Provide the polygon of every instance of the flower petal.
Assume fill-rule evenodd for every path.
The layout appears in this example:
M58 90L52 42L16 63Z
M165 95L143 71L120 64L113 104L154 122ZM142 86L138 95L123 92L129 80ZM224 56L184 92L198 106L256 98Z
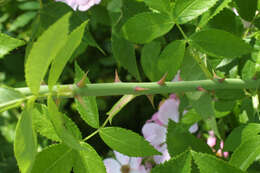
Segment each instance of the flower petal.
M211 147L214 147L216 144L216 137L214 137L210 136L207 140L207 144Z
M125 165L129 164L129 162L130 158L127 156L120 153L116 151L114 151L115 156L117 160L118 160L121 165Z
M164 163L166 161L170 160L170 156L168 152L166 144L162 145L161 147L157 148L159 152L160 151L162 154L163 155L158 155L154 156L154 160L157 164Z
M131 157L130 159L130 163L129 164L132 170L133 169L139 169L140 165L141 165L142 159L141 157Z
M179 111L178 113L179 100L170 98L171 99L168 99L163 103L159 109L158 113L159 115L158 114L158 119L165 125L169 124L168 123L168 119L170 119L176 122L179 122Z
M155 146L159 145L164 142L166 141L166 134L167 130L166 128L155 123L147 123L143 126L142 130L143 136L144 134L145 139L151 143L151 145Z
M196 123L194 124L189 128L189 132L191 133L195 133L198 129L198 124Z
M107 173L121 173L121 166L119 162L114 159L110 158L106 159L103 160L105 161L103 161L106 168Z

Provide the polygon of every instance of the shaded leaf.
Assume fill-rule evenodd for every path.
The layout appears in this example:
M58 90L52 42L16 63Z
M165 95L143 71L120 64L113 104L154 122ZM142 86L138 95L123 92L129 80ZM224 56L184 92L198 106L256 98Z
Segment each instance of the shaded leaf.
M0 34L0 59L2 58L11 51L18 47L19 47L25 44L25 42L24 41L13 38L5 34L1 33Z
M140 77L139 72L137 66L134 44L131 43L115 33L114 34L114 29L112 32L112 48L113 56L116 60L118 64L124 68L138 80L140 80Z
M250 136L250 138L244 142L239 145L236 149L232 155L230 160L229 163L234 166L239 168L244 171L246 171L249 166L253 163L260 154L260 137L259 135L257 136Z
M73 169L75 173L94 173L92 172L99 173L106 173L106 169L102 160L97 153L90 145L86 143L82 143L81 146L87 149L80 151L79 150L76 154L77 161L76 159L74 163Z
M144 0L145 3L151 8L157 10L161 12L167 13L171 13L171 4L170 0Z
M143 48L142 47L141 56L141 64L144 72L147 77L152 81L156 81L160 79L162 77L160 72L159 74L159 72L157 64L161 50L161 46L160 42L154 41L151 42L146 44L145 44Z
M202 19L201 19L198 27L201 28L205 25L212 19L221 12L224 8L228 7L228 4L233 0L221 0L221 2L216 4L215 7L208 11L209 15L208 13L205 18L203 15Z
M239 145L256 136L260 133L260 124L254 123L250 123L246 125L242 125L236 128L234 128L227 138L225 142L224 149L224 150L229 151L234 151Z
M20 102L24 100L25 96L21 93L11 88L4 87L0 87L0 96L1 94L0 101L0 113L2 108L3 110L6 107L16 104L20 104Z
M75 100L77 109L80 114L81 118L88 124L92 127L94 128L98 128L99 126L99 114L97 105L96 101L96 97L92 96L78 96L78 100L77 97ZM85 74L84 71L82 71L77 63L75 63L75 80L74 78L75 83L77 83L83 78ZM89 84L90 82L88 78L86 78L86 83Z
M198 63L194 60L192 51L190 50L192 49L187 49L186 53L185 51L185 56L184 56L182 64L180 70L181 71L180 73L181 79L186 81L197 80L206 79L206 77L202 70L201 69Z
M192 149L196 151L211 153L211 149L209 147L206 143L207 142L200 140L202 139L197 138L188 132L188 128L190 127L184 128L183 125L172 122L174 121L169 121L167 132L167 140L166 138L167 147L169 154L173 157L191 148Z
M191 164L192 158L190 152L185 152L177 156L162 164L158 165L154 168L152 169L151 173L167 173L171 172L184 173L190 173L191 171Z
M190 37L191 41L191 45L199 50L212 56L224 58L224 57L229 58L233 58L242 56L242 55L250 53L252 50L251 46L238 37L235 36L225 31L216 29L207 29L209 30L204 30L196 33L194 34Z
M30 173L35 160L36 155L37 151L37 138L36 134L33 129L32 122L32 109L26 108L25 109L22 113L17 124L16 131L16 133L14 143L14 153L21 173Z
M132 42L141 44L149 42L156 38L161 36L165 34L173 27L174 23L170 17L166 15L157 13L147 12L143 12L145 13L140 13L132 17L126 22L122 28L122 31L126 39Z
M191 151L192 157L195 161L199 168L201 173L230 173L228 172L237 173L243 173L243 171L238 169L239 168L234 167L225 161L217 158L211 155L207 154L198 153L193 151Z
M71 171L74 160L73 150L62 144L58 144L56 145L52 145L47 148L43 149L42 151L37 154L35 162L33 166L32 171L31 173L68 173Z
M103 141L110 147L114 150L126 155L136 157L140 157L156 155L161 154L156 150L142 137L138 134L133 132L132 131L117 127L108 127L106 128L102 128L99 133Z
M237 7L237 11L242 18L248 21L250 21L254 18L257 8L257 0L250 0L246 1L242 0L234 0L235 4L236 2Z
M81 150L84 148L80 146L80 141L75 138L66 127L65 124L64 117L63 119L63 114L59 112L57 107L55 103L54 102L50 96L48 99L48 107L49 117L56 132L58 136L62 141L63 142L68 146L76 150Z
M158 60L158 68L163 74L167 72L168 73L167 78L167 80L172 80L177 73L182 63L183 58L185 53L185 41L177 40L168 44L162 52Z
M56 133L54 126L53 126L51 121L49 118L48 108L44 105L37 105L36 103L36 107L33 111L33 117L32 115L33 120L33 123L35 130L43 136L54 141L62 142L61 141L61 140ZM81 140L82 138L81 133L78 128L72 120L65 115L63 114L64 125L77 139Z
M220 136L216 122L214 106L213 108L213 102L211 97L208 93L204 92L199 92L199 91L197 92L187 92L186 94L188 97L192 105L192 106L196 111L209 126L220 139Z

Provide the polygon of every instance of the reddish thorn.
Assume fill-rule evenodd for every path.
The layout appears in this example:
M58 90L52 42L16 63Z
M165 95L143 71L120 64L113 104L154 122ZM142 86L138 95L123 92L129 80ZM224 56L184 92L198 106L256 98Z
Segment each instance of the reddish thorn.
M86 84L86 80L88 72L89 71L87 71L82 78L76 85L80 88L83 88Z
M117 83L117 82L121 82L121 80L119 78L118 73L116 68L115 73L115 78L114 82Z
M161 85L161 86L165 84L166 78L168 74L168 72L166 72L163 76L157 83L157 84Z
M220 81L218 82L223 83L224 82L226 78L225 77L217 80Z
M143 91L148 90L148 88L144 88L140 87L137 86L137 88L136 86L134 90L137 91Z
M148 99L152 105L152 106L155 110L154 99L154 95L146 95Z
M77 99L82 106L86 109L87 109L83 99L81 96L77 95L76 94L75 99Z
M198 85L197 90L200 91L204 92L207 91L203 88L199 86Z
M58 107L60 103L60 99L56 99L55 102Z

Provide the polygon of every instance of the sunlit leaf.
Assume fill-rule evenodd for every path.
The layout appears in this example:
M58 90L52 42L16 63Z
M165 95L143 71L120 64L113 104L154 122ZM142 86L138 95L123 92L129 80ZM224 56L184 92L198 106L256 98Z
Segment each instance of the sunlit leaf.
M123 154L130 156L139 157L146 156L159 155L160 153L155 149L142 137L140 135L129 130L124 129L119 127L109 127L105 128L102 128L99 133L102 139L108 146L117 151Z

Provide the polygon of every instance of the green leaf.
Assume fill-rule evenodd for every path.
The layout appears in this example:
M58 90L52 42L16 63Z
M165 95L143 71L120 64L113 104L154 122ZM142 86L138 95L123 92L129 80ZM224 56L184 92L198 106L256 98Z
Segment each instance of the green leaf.
M199 92L187 92L186 94L188 97L192 105L192 106L196 111L202 118L210 127L215 133L217 137L218 136L220 139L220 136L216 122L215 116L215 112L212 99L210 95L208 93L204 92Z
M234 0L234 2L235 2L237 6L237 10L239 14L239 16L248 21L252 21L253 17L254 18L257 8L257 0L250 0L246 1L242 0Z
M172 7L171 9L171 4L170 0L144 0L144 4L145 3L151 8L157 10L161 12L167 13L171 13Z
M209 30L204 30L196 33L194 34L190 37L191 41L191 45L199 50L212 56L224 58L224 57L229 58L233 58L242 56L242 55L250 53L252 50L251 46L238 37L235 36L225 31L216 29L207 29Z
M67 128L66 129L65 122L63 116L63 114L59 112L57 107L55 103L54 102L50 96L48 99L48 107L49 117L56 132L58 136L62 141L63 142L68 146L76 150L81 150L84 148L82 147L81 146L79 140L76 139L70 132Z
M182 173L190 173L191 171L191 163L192 159L191 154L190 152L185 152L175 157L164 163L156 166L156 167L152 169L151 173L167 173L171 172Z
M209 14L205 13L206 15L206 17L202 16L202 17L198 26L200 28L204 27L204 25L205 25L212 19L221 12L224 8L228 7L228 4L233 0L221 0L221 2L216 5L216 8L211 9L213 10L208 11ZM233 14L235 15L234 12Z
M14 143L14 153L21 173L30 173L35 160L36 155L37 151L37 138L36 134L33 129L31 115L32 117L32 110L28 108L25 108L25 109L22 113L17 124L16 131L16 133Z
M0 34L0 59L2 58L11 51L18 47L19 47L25 44L25 42L24 41L13 38L5 34L1 33Z
M5 108L13 105L17 105L17 104L19 105L23 100L24 102L25 97L24 95L17 91L11 88L4 87L0 87L0 112L5 109Z
M33 125L36 131L42 135L43 136L54 141L61 142L61 140L56 133L55 129L48 117L49 117L48 108L44 105L36 104L35 108L33 111L33 117L32 115L33 121ZM82 138L81 133L78 128L72 120L66 116L67 115L62 114L63 116L64 124L67 129L78 139L81 140Z
M31 11L27 11L29 12L26 12L18 16L15 20L10 26L9 31L12 32L18 29L19 28L24 27L26 25L36 17L37 13L38 12Z
M168 73L167 78L167 80L172 80L177 73L182 63L183 58L185 53L185 41L177 40L176 40L167 45L165 49L162 52L159 58L158 63L158 68L161 72L165 73L166 72Z
M211 153L211 150L204 140L203 142L202 140L197 138L188 132L188 127L187 129L183 127L183 125L172 122L174 121L169 121L167 132L167 140L166 138L167 147L169 154L173 157L191 148L196 151Z
M217 158L213 156L208 154L198 153L197 152L191 151L192 157L195 161L199 168L201 173L243 173L243 171L238 169L235 167L234 167L223 160Z
M74 163L73 169L75 173L91 173L95 172L96 173L106 173L106 169L102 160L96 152L89 144L85 143L82 144L82 147L86 148L86 150L78 151L77 150L76 157L77 158Z
M145 74L151 81L155 81L160 79L161 78L163 74L159 73L157 62L158 62L158 58L160 54L161 50L161 46L160 42L154 41L153 41L149 43L144 45L141 52L141 63L143 70Z
M99 133L103 141L110 147L114 150L126 155L136 157L140 157L156 155L161 154L156 150L142 137L138 134L133 132L132 131L117 127L108 127L106 128L102 128Z
M61 49L53 61L50 71L48 83L50 89L51 88L54 86L62 72L66 64L73 54L74 52L80 44L83 36L84 34L85 28L88 22L89 21L86 21L83 23L70 34L67 38L67 40L65 46L62 48Z
M218 0L177 0L175 4L175 6L173 10L173 16L175 20L175 22L179 24L183 24L188 22L194 19L199 16L205 12L210 8L214 6L217 1Z
M112 120L115 115L120 111L130 102L135 98L138 96L136 95L125 95L121 97L119 101L116 102L116 104L114 104L112 108L107 112L107 114L109 117L110 124L111 122L112 124Z
M239 168L244 171L246 171L249 166L259 157L260 153L260 137L259 135L257 136L251 136L251 138L244 142L240 144L241 145L237 148L236 149L232 155L230 160L229 163L234 166ZM247 135L249 135L248 133Z
M98 128L99 126L99 114L97 105L96 101L96 97L92 96L77 96L76 100L75 98L76 106L76 107L82 119L93 128ZM83 78L85 74L84 71L82 71L77 63L75 63L75 83L77 83ZM90 83L89 79L87 77L86 79L86 83Z
M139 72L137 66L134 44L131 43L115 33L114 32L116 31L112 31L112 48L113 56L116 60L118 64L124 68L138 80L140 80L140 77Z
M185 54L180 70L181 71L180 74L182 80L188 81L197 80L206 79L206 77L202 70L201 69L199 65L194 59L192 56L193 56L193 54L192 50L188 48Z
M34 94L38 94L38 91L41 83L49 66L52 61L56 56L62 47L65 45L67 36L69 29L69 18L71 14L72 13L68 13L47 29L38 39L33 45L31 50L28 56L27 61L25 65L25 75L27 84L30 88L31 90Z
M250 60L246 61L246 62L242 70L242 79L244 80L248 80L253 79L256 73L256 67L257 67L256 63L255 63Z
M30 1L28 2L24 2L18 5L18 8L22 10L36 10L40 9L40 3L36 1Z
M167 33L173 27L174 23L170 17L166 15L157 13L147 12L143 12L145 13L140 13L132 17L126 22L122 28L122 31L126 39L132 42L141 44L149 42L156 38L161 36Z
M32 171L31 173L68 173L71 171L74 160L75 159L74 156L73 150L69 148L65 145L61 144L55 144L57 145L52 145L47 148L43 149L40 153L37 154L35 162L33 166Z
M260 124L254 123L248 123L250 124L240 126L236 128L234 128L227 138L225 142L224 149L226 151L234 151L239 145L256 136L260 133Z

